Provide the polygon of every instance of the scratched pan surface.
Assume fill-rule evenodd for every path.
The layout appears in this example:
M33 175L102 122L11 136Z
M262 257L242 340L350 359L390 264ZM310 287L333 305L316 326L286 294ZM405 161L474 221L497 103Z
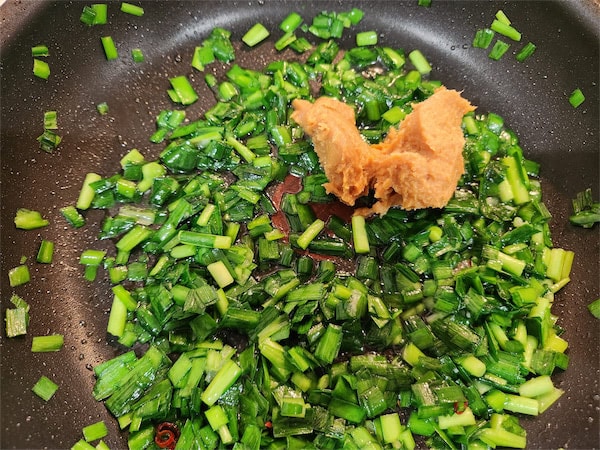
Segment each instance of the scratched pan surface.
M216 25L232 30L235 43L253 23L260 21L273 30L290 11L298 11L309 21L319 10L347 10L356 5L367 13L358 27L345 33L345 45L350 45L356 31L376 29L380 34L380 43L409 50L420 48L435 66L431 76L460 91L483 111L498 112L519 136L527 157L541 162L545 200L551 212L554 244L577 252L570 283L556 298L554 308L569 344L570 369L554 377L556 384L566 391L562 399L540 418L524 419L530 448L599 448L599 323L587 310L585 305L599 296L599 230L576 229L568 223L570 201L578 191L591 186L598 197L599 153L598 128L598 54L600 7L588 2L456 2L433 0L432 8L417 7L417 1L305 2L293 1L193 2L144 2L145 16L136 18L119 12L119 4L110 4L108 25L87 28L78 19L85 2L51 2L8 0L0 9L1 57L1 279L2 318L13 290L8 285L6 273L27 255L33 279L29 284L13 289L31 304L31 325L27 336L8 340L1 332L1 448L68 448L79 439L82 427L103 419L109 426L108 444L113 448L126 448L126 440L102 404L94 401L90 393L94 380L91 367L116 355L119 349L107 343L105 331L111 299L106 278L92 284L84 281L77 260L82 249L106 245L93 242L98 229L94 224L77 231L66 228L58 209L75 201L85 171L109 175L118 171L118 160L128 149L137 148L150 158L157 156L161 148L148 142L158 111L173 107L167 97L168 77L189 74L202 99L188 109L188 117L198 116L215 101L203 87L202 76L189 66L193 49ZM503 9L525 37L539 47L533 57L519 65L511 53L495 62L488 59L486 51L469 46L475 31L491 23L497 9ZM57 109L60 133L64 140L52 156L39 150L35 138L41 133L44 110ZM18 207L37 209L52 222L48 228L27 232L16 230L11 222ZM51 78L46 82L32 76L31 46L45 43L50 49ZM58 353L31 354L31 336L64 333L66 346ZM275 57L271 41L251 51L238 49L237 63L258 68ZM60 384L55 397L45 403L29 391L42 374ZM41 237L56 242L54 263L45 266L34 262ZM119 60L106 62L100 46L100 36L111 35L120 50ZM566 101L570 92L580 86L588 99L576 110ZM133 64L129 50L138 47L144 51L146 63ZM110 114L100 117L94 106L103 100L109 104ZM90 212L89 223L103 215Z

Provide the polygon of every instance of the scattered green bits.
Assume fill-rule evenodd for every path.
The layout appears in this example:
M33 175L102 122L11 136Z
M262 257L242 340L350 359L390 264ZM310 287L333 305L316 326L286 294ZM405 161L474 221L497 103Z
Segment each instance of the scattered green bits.
M90 6L84 6L80 19L81 22L89 26L98 25L102 25L107 23L107 4L94 4Z
M128 14L140 17L144 15L144 10L142 7L128 3L124 2L122 2L121 7L121 11Z
M594 224L600 222L600 202L594 201L593 198L591 188L587 188L587 189L578 193L572 201L573 213L569 218L570 222L575 225L585 228L592 228Z
M497 40L489 54L489 58L494 60L498 60L509 50L510 46L511 45L501 40Z
M84 439L88 442L94 441L102 438L106 436L108 432L106 425L104 421L100 421L93 424L87 426L83 428L82 432L83 432Z
M594 317L600 319L600 298L588 304L588 309Z
M420 50L414 50L409 53L409 59L417 71L422 75L427 74L431 72L432 68L430 64Z
M101 37L101 41L105 54L107 60L113 60L118 58L118 52L115 44L111 36L105 36Z
M8 338L10 338L26 334L29 320L29 315L27 309L20 307L15 308L7 308L5 312L5 324L6 334Z
M480 48L487 49L491 43L495 35L494 31L488 28L487 28L477 30L477 31L473 40L472 46L475 48Z
M366 31L357 33L356 38L356 43L359 47L363 46L367 46L376 45L378 41L378 37L376 31Z
M53 259L54 247L54 243L51 241L43 239L40 244L39 250L36 258L37 262L47 264L51 263Z
M27 265L19 265L9 270L8 274L10 287L14 287L19 286L28 283L30 280L30 273Z
M34 336L32 340L31 351L35 353L42 352L51 352L58 351L63 348L64 342L64 336L60 334L52 334L54 335L38 336Z
M96 108L99 114L101 115L105 115L109 112L109 108L107 103L105 102L101 102L96 105Z
M585 97L581 89L577 88L570 94L569 99L570 104L575 108L579 107L585 100Z
M55 111L46 111L44 114L44 129L51 130L53 130L58 129L57 120L57 112Z
M29 230L44 227L49 225L49 221L43 218L40 212L32 210L25 208L19 208L16 213L14 220L15 226L20 229Z
M35 57L44 57L49 56L49 51L47 46L45 45L38 45L33 47L32 46L31 52L32 50L32 56Z
M268 30L265 26L260 23L256 23L246 32L242 38L243 42L250 47L253 47L267 38L270 34Z
M131 53L133 61L137 63L144 62L145 59L142 50L138 48L135 48L131 50Z
M33 63L33 72L36 77L41 78L46 80L49 78L50 74L50 68L48 64L44 61L34 58Z
M517 61L522 62L526 59L530 57L535 51L536 49L536 45L531 42L529 42L517 53L516 57Z
M170 78L170 82L173 89L168 91L171 98L174 102L180 103L184 105L188 105L192 104L197 101L198 97L194 89L189 81L186 76L176 76L178 77Z
M47 377L43 375L36 383L32 388L32 391L41 398L46 401L50 400L51 397L55 394L59 387L59 386Z

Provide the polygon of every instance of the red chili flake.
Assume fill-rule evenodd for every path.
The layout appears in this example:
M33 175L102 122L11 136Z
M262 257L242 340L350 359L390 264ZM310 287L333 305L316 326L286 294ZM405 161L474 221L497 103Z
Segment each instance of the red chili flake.
M180 434L178 427L174 423L168 422L163 422L156 427L155 442L158 447L165 449L173 450L175 447Z
M454 412L457 414L461 414L465 411L468 406L468 401L464 401L462 405L459 404L459 402L454 402Z
M264 425L265 425L265 427L270 429L273 426L271 421L266 421Z

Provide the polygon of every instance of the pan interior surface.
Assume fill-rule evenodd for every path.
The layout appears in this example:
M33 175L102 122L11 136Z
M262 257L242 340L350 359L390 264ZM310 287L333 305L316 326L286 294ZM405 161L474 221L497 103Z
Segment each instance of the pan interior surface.
M539 418L523 418L530 448L599 448L600 392L600 322L589 313L586 305L600 296L598 226L588 231L569 224L574 195L590 186L598 197L599 161L599 6L593 2L513 1L433 1L431 8L417 6L417 1L196 1L140 2L146 12L139 18L118 12L120 3L109 2L108 25L88 28L79 21L84 2L41 2L8 0L0 9L0 165L0 258L2 318L14 291L31 304L31 321L28 336L8 339L3 331L0 340L1 370L1 395L0 448L70 448L81 436L82 427L103 419L110 429L105 441L111 448L126 448L128 441L102 403L92 399L93 367L124 351L107 337L106 328L112 297L108 278L90 284L83 279L79 257L84 248L109 246L96 241L102 212L88 211L88 226L75 231L65 226L58 209L76 201L84 174L91 171L107 176L118 171L120 158L131 148L137 148L149 158L156 158L162 148L147 141L155 129L155 118L161 110L174 108L166 94L170 77L188 74L201 99L186 110L188 117L197 118L216 102L201 75L189 66L194 49L217 26L231 30L238 65L258 69L281 56L272 48L277 33L252 50L239 44L242 35L257 21L273 31L290 12L297 11L307 22L322 10L348 10L356 6L365 12L364 20L341 39L341 47L353 47L355 31L378 30L380 44L407 50L420 49L434 66L431 77L460 92L483 112L497 112L518 136L526 157L540 163L544 199L553 217L551 227L554 245L576 252L570 283L556 297L553 308L569 344L570 368L552 379L566 394ZM511 56L493 62L484 50L471 47L476 30L488 26L501 8L537 48L533 56L520 64ZM56 242L55 261L49 265L32 265L32 282L14 289L8 286L6 275L25 256L34 261L41 238ZM39 150L36 138L43 130L43 111L57 110L62 144L52 155ZM17 208L36 209L51 220L49 227L34 231L15 230L13 220ZM31 46L47 44L52 75L46 82L32 76ZM31 337L54 333L65 334L65 347L57 353L31 353ZM57 382L60 390L46 403L31 393L31 388L43 374ZM122 49L118 60L106 62L99 38L109 33ZM567 100L576 87L582 89L587 100L575 110ZM126 52L142 47L147 61L136 65ZM106 100L111 113L100 117L95 106Z

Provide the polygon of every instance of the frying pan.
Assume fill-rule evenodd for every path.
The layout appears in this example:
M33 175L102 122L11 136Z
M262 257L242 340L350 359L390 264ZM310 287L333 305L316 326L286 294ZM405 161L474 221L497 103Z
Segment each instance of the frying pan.
M28 336L9 339L1 334L1 448L70 448L81 436L82 427L103 419L110 430L106 442L113 448L126 448L126 438L105 408L91 397L92 367L122 351L107 341L106 328L111 299L108 279L87 283L77 262L82 250L109 244L95 242L102 213L89 211L87 227L74 231L60 217L59 208L75 202L85 172L111 175L118 170L118 160L128 149L139 148L150 160L158 155L161 147L148 142L158 111L173 108L166 94L170 76L189 74L202 99L187 109L188 117L197 117L215 101L203 85L202 76L189 66L193 50L216 25L232 30L234 43L258 20L273 30L290 11L297 11L308 21L321 10L345 11L356 6L366 11L362 23L346 33L341 45L352 46L355 32L374 29L380 33L380 43L409 50L419 48L435 66L430 76L459 91L483 112L497 112L517 134L527 157L542 163L543 196L552 216L553 245L577 252L569 284L556 297L553 308L569 344L570 368L554 376L555 384L566 391L563 397L539 418L523 418L530 448L599 448L600 373L599 350L600 322L589 313L585 305L600 296L598 227L588 231L568 224L572 197L589 186L598 197L599 153L598 106L600 5L586 1L463 2L434 0L430 8L417 6L417 0L313 2L248 0L239 2L221 1L143 2L144 17L134 17L119 12L119 3L110 4L108 25L87 27L78 20L85 3L8 0L0 9L1 57L1 254L0 258L2 317L14 291L31 304L31 321ZM470 47L475 30L489 25L498 9L502 9L524 36L538 46L534 56L519 64L511 53L525 43L515 44L500 62L488 59L487 51ZM43 111L57 110L61 145L52 155L39 150L36 138L43 130ZM270 41L250 51L238 45L236 63L258 69L277 57L271 43L279 36L275 30ZM48 228L32 231L16 230L11 220L19 206L37 210L52 221ZM32 76L31 46L47 44L52 74L47 82ZM32 336L64 333L66 346L58 353L30 353ZM26 255L33 279L29 284L11 289L5 274ZM61 386L55 396L46 403L30 392L40 375L46 375ZM54 262L46 266L34 262L41 238L56 242ZM111 34L121 53L116 61L105 61L99 37ZM576 88L581 88L587 99L577 110L569 105L568 96ZM128 53L135 47L143 49L147 61L135 64ZM105 100L110 113L100 117L94 106Z

